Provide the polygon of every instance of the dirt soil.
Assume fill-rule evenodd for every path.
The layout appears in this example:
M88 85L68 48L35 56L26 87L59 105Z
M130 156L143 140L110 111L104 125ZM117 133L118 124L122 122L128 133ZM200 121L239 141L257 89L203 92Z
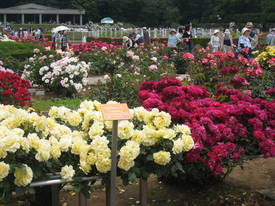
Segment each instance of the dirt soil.
M275 206L275 201L267 198L257 192L258 191L264 189L275 189L275 158L269 159L260 159L262 158L247 161L244 166L244 171L240 168L235 168L233 172L227 178L224 184L212 185L207 185L204 187L197 187L189 185L178 186L166 185L158 181L156 177L152 176L148 182L149 195L148 206ZM132 206L139 205L139 185L137 183L124 187L118 179L118 206ZM105 206L105 189L99 186L93 193L91 198L88 202L88 206ZM73 192L61 193L61 206L78 206L78 197L76 193Z

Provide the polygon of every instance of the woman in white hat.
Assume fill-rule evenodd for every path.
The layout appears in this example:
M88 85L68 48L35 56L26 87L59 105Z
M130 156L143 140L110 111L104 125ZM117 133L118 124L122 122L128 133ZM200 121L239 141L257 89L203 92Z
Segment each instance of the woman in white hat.
M251 49L251 43L249 37L251 31L250 29L245 27L245 28L242 29L242 36L240 36L238 43L238 50L243 50L241 49L245 48Z
M245 27L245 28L242 29L242 37L241 35L238 41L238 52L242 54L246 57L248 58L250 57L251 49L252 49L251 42L249 38L251 30L250 29ZM245 48L246 49L248 50L248 54L247 52L243 52Z
M176 36L177 32L176 29L171 29L169 34L168 41L168 47L173 48L177 48L177 44L182 41L181 40L177 35Z
M233 40L229 29L225 29L225 30L222 37L222 48L223 52L228 53L226 52L231 52L233 51L233 47L236 45L233 44Z
M210 41L210 45L212 49L212 52L215 52L220 50L221 46L221 42L220 35L219 37L220 31L217 29L216 29L211 37Z

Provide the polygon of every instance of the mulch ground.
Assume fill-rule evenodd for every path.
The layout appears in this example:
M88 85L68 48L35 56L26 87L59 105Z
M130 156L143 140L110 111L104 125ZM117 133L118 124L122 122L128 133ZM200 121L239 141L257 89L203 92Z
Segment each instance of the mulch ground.
M153 175L149 180L148 184L149 194L149 205L152 206L275 206L275 201L264 196L258 193L259 190L266 189L275 189L275 158L271 159L256 159L247 161L244 166L244 170L236 167L223 184L217 184L201 186L200 187L192 185L167 185L160 182ZM137 183L124 187L118 179L118 206L132 206L139 205L139 185ZM93 193L91 198L88 202L88 206L105 206L105 189L99 186ZM63 192L61 195L61 206L78 206L78 198L76 193L72 192Z

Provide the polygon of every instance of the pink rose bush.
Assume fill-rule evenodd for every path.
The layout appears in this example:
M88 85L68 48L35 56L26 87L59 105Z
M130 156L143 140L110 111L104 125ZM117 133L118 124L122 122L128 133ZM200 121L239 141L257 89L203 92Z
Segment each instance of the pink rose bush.
M196 85L182 86L181 82L174 78L165 78L159 81L148 81L141 84L139 90L139 96L142 106L149 110L157 108L170 114L174 123L188 125L191 129L193 138L196 146L189 152L185 156L183 164L197 164L204 165L216 176L222 176L232 167L242 163L241 158L244 155L251 155L262 154L266 157L275 157L275 101L270 101L259 99L255 99L246 95L241 91L233 89L221 88L217 89L216 100L210 97L210 93L204 88ZM243 80L236 79L237 83Z

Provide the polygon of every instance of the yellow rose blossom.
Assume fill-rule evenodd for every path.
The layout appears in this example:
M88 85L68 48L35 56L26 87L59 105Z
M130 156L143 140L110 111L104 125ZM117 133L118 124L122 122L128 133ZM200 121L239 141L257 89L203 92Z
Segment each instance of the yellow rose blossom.
M134 130L134 124L126 120L122 120L124 121L120 121L118 125L118 134L119 138L124 139L128 139L132 137Z
M106 158L107 159L101 159L97 161L95 165L96 165L97 170L102 173L108 173L106 172L110 171L111 167L111 160Z
M130 169L135 165L134 161L128 161L124 159L120 159L118 163L118 167L124 170L124 171L128 171Z
M91 127L90 126L89 135L92 140L94 138L92 137L99 136L103 135L104 131L104 123L96 121L95 121Z
M91 168L91 164L87 163L86 161L80 160L80 167L79 167L86 175L91 172L92 166Z
M174 154L178 154L183 152L184 148L184 142L182 138L180 138L174 141L173 142L173 146L172 150Z
M183 150L186 152L190 151L194 146L194 142L193 138L189 135L190 136L185 136L182 138L183 140L184 145Z
M61 172L60 174L62 179L67 180L67 181L72 180L72 179L75 174L75 172L72 165L64 165L66 166L62 167Z
M33 172L32 169L25 164L24 164L20 167L16 167L15 170L14 174L15 178L14 182L15 184L16 185L20 187L24 187L30 184L32 180L33 176Z
M3 179L7 176L8 176L10 168L9 164L7 164L2 161L0 163L0 182L4 180Z
M136 142L140 144L142 143L145 137L143 132L139 130L134 130L133 135L131 139Z
M174 126L174 128L178 134L179 133L180 133L184 135L190 135L191 133L191 131L189 127L185 125L178 125Z
M176 137L176 134L174 130L172 129L162 129L158 131L159 135L164 139L168 139L171 140Z
M164 165L163 166L168 164L171 160L171 156L169 152L164 151L160 151L158 152L153 154L153 156L154 162L160 165Z
M69 124L76 127L77 126L82 122L82 119L79 113L77 112L73 112L69 115L68 120Z

